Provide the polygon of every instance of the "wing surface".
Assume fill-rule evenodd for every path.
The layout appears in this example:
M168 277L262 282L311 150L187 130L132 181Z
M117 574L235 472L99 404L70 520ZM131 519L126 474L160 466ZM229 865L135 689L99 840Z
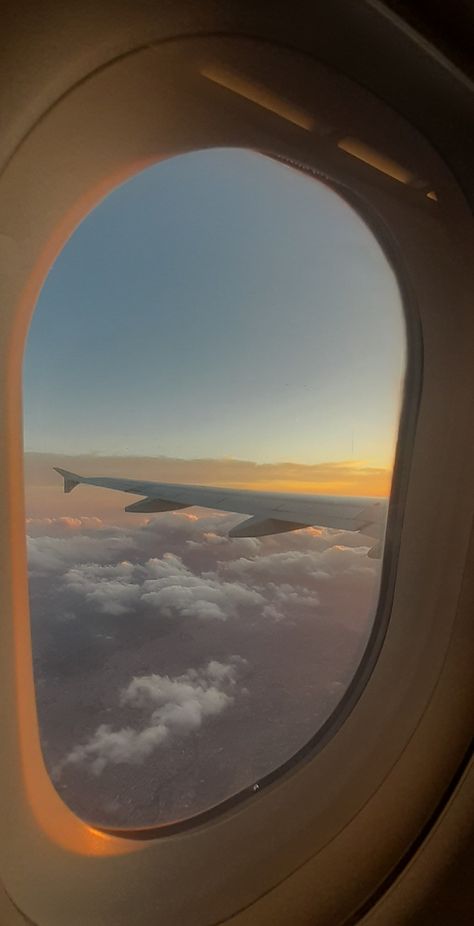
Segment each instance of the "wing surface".
M229 532L230 537L256 537L313 526L334 528L339 530L358 531L367 536L379 540L383 537L387 511L387 500L370 497L348 497L244 490L192 485L151 482L110 477L96 477L82 476L54 467L64 480L64 490L67 494L80 484L96 486L142 496L140 500L127 506L124 510L132 512L163 512L195 506L249 515L248 519L240 523ZM375 546L370 555L378 556Z

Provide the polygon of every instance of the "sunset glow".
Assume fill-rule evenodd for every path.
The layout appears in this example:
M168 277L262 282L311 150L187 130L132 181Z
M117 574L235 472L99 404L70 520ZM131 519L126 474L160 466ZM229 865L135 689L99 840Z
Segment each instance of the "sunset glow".
M79 517L136 520L138 515L123 513L123 507L130 502L130 498L95 487L82 486L65 498L60 480L52 467L58 465L70 470L92 475L106 475L174 483L179 482L198 485L205 484L230 488L317 494L374 496L387 497L390 490L391 470L383 467L372 467L360 462L346 462L309 465L295 464L256 464L249 461L226 460L181 460L126 457L66 457L59 455L29 453L25 455L27 504L29 517Z

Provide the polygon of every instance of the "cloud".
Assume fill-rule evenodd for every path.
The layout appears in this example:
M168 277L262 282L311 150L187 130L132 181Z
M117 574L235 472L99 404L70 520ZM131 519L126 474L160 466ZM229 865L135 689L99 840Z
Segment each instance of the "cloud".
M134 541L131 536L124 534L115 535L105 532L97 532L99 536L91 536L79 533L69 538L54 536L27 537L28 564L31 575L46 575L52 573L61 573L71 564L89 562L103 563L116 561L120 557L131 552L134 547Z
M367 547L345 545L364 542L350 533L311 528L288 535L230 540L225 535L235 516L208 512L202 519L175 512L152 518L126 530L85 520L82 528L66 519L45 519L43 536L28 537L30 577L55 576L68 598L62 604L62 608L73 609L82 601L93 613L114 616L130 614L141 608L162 617L214 622L253 615L277 621L297 619L302 610L317 610L323 598L328 603L331 582L336 582L340 591L352 582L354 590L373 584L378 572L374 561L366 558ZM33 529L40 529L36 518Z
M76 745L55 768L55 779L59 780L66 765L84 766L95 775L100 775L109 764L139 765L149 757L156 749L172 736L183 736L199 729L207 719L218 715L231 706L238 692L237 679L239 671L246 661L235 655L227 664L212 659L203 669L189 669L179 676L153 674L133 678L120 695L120 704L137 709L151 711L144 726L137 729L129 726L114 730L111 725L101 724L85 743Z
M291 550L253 558L246 558L242 557L238 559L220 566L220 571L227 576L237 577L249 581L276 581L280 584L290 582L294 585L304 582L309 578L318 578L321 574L321 569L319 568L320 556L317 552L307 553L296 550Z
M142 601L146 604L157 607L166 616L171 616L175 613L187 617L196 617L202 619L217 619L224 620L239 613L241 609L265 604L264 599L260 593L242 584L224 581L210 574L205 577L196 576L179 561L179 565L168 573L156 578L145 581Z
M375 614L381 563L367 558L363 539L350 533L314 528L262 538L229 539L225 534L240 516L198 510L166 513L138 521L131 514L123 527L87 517L34 519L29 522L31 615L38 709L45 758L63 796L79 816L118 825L138 825L190 815L257 780L293 755L325 721L342 696L358 664ZM246 665L228 654L237 652L248 661Z
M105 614L118 615L133 611L140 605L157 610L160 615L168 618L176 616L201 620L226 620L230 617L235 617L244 609L265 604L265 599L259 592L235 581L225 581L215 576L200 577L192 572L179 557L173 554L164 554L163 558L151 558L146 563L134 565L127 561L105 566L93 563L78 564L66 571L62 578L63 585L71 592L79 596L97 611Z
M105 614L118 615L133 611L139 602L140 594L140 586L132 581L135 570L131 563L125 561L113 566L100 566L96 564L88 564L73 568L67 571L63 578L63 582L70 590L84 598L86 602Z
M189 570L184 564L180 557L171 553L165 553L162 558L155 557L148 559L146 565L147 575L156 579L160 579L174 577L180 575L190 575Z
M269 553L262 550L254 557L239 557L233 560L218 561L212 573L203 573L203 578L212 578L250 588L264 599L261 617L268 620L296 623L305 614L325 614L358 631L368 628L375 611L380 573L380 562L367 558L367 547L347 547L339 544L321 549L310 549L304 538L302 543L303 549L285 549L274 552L274 545Z
M270 583L268 587L271 597L271 603L266 605L263 609L262 616L277 621L287 620L292 617L297 618L302 609L310 609L315 613L320 604L320 596L314 591L309 590L302 587L297 588L287 583L279 585L275 583Z

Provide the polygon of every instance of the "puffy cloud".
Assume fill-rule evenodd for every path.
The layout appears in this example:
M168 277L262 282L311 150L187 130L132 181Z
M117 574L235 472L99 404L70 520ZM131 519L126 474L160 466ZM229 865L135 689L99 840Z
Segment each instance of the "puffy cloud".
M219 525L223 533L218 533L214 530L203 531L197 540L192 539L188 539L186 543L188 550L196 550L201 552L205 556L211 554L217 555L221 559L233 559L240 555L245 555L249 556L254 555L258 552L261 546L261 541L256 538L232 538L231 544L226 535L229 529L239 522L233 516L232 523L228 521Z
M131 580L134 573L134 568L130 562L122 562L114 566L99 566L95 564L88 564L70 569L64 576L63 580L70 590L82 596L85 600L99 611L105 614L118 615L133 611L139 601L140 595L140 586Z
M79 532L68 538L45 535L34 537L27 537L28 562L30 574L35 576L46 575L53 573L61 574L71 565L77 563L100 563L115 562L125 554L129 554L135 548L135 542L130 535L121 532L95 531L96 535L83 534Z
M320 604L320 598L317 593L301 586L297 588L287 583L279 585L275 583L270 583L267 587L267 593L271 598L271 603L265 606L262 613L264 618L270 618L277 621L287 620L292 617L297 617L302 609L311 609L314 613Z
M154 724L137 731L129 727L114 731L110 725L101 724L86 744L76 746L56 768L54 778L59 779L65 766L70 765L87 765L94 774L99 775L109 763L139 764L159 745L165 740L169 732L166 726Z
M153 518L126 531L120 528L107 528L91 519L45 519L43 536L28 537L31 578L54 575L68 597L60 606L71 609L71 594L79 606L80 600L96 614L119 616L136 612L140 608L164 617L196 620L201 622L224 621L246 615L277 621L295 621L303 611L314 613L322 600L326 606L331 596L330 584L337 581L339 601L345 589L352 583L354 589L372 585L378 574L375 562L366 558L366 547L346 545L354 541L354 534L310 528L288 535L230 540L225 535L237 516L207 512L203 518L190 517L186 512L173 512Z
M199 594L204 597L198 598L192 588L183 588L177 585L157 592L145 594L142 600L147 604L156 606L165 617L172 617L174 614L202 620L227 620L227 615L217 602L208 600L213 591L205 587L200 590Z
M242 557L220 567L220 571L227 575L252 582L276 581L280 583L293 583L294 586L311 578L318 578L321 572L319 565L319 555L315 553L307 553L291 550L253 558L246 558Z
M364 574L372 578L378 573L378 566L366 556L367 551L366 547L347 548L343 546L333 546L322 551L315 550L311 552L294 549L251 557L241 557L229 562L219 562L218 567L218 574L226 578L237 579L258 588L266 582L270 587L285 586L289 596L296 592L300 597L302 589L319 587L335 576L340 577L345 574Z
M184 576L190 574L189 570L184 564L180 557L171 553L165 553L162 558L153 557L147 560L146 565L146 569L148 576L158 579L173 577L180 575Z
M193 574L181 564L175 571L158 578L145 581L142 599L145 604L156 606L166 616L171 616L176 613L186 617L197 617L203 619L217 619L224 620L239 613L241 609L264 604L264 599L260 593L251 588L236 582L227 582L213 576L200 577Z
M129 726L114 730L111 725L101 724L86 743L76 745L56 767L55 776L58 780L67 765L86 766L94 775L100 775L108 764L140 764L159 746L172 735L184 735L199 729L206 719L219 714L233 703L237 690L238 671L246 662L236 655L226 664L212 659L202 670L189 669L183 674L176 676L153 674L134 678L121 693L120 702L122 706L151 711L145 725L138 729Z
M90 518L44 520L43 535L28 537L31 579L54 576L59 611L81 611L81 604L95 615L122 616L141 613L163 618L212 623L240 619L295 622L304 614L329 613L357 627L366 626L372 612L380 565L367 558L363 538L347 532L310 528L293 533L260 538L229 539L225 534L239 516L212 511L198 517L185 512L170 512L137 524L132 518L128 532L118 527L108 527ZM34 533L39 529L38 519L34 519Z
M265 600L259 592L235 581L225 581L215 576L200 577L191 572L179 557L173 554L165 554L162 559L152 558L142 565L134 565L127 561L105 566L92 563L81 564L71 568L63 575L62 582L68 590L81 597L99 612L112 615L120 615L134 610L139 604L156 609L165 617L179 616L201 620L224 620L238 615L242 610L265 604Z

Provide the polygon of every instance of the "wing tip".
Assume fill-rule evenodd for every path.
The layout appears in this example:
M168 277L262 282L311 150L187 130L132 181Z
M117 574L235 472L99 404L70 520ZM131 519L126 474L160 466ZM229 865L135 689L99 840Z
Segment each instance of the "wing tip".
M56 472L63 477L64 483L64 494L69 494L79 483L80 485L81 478L75 474L58 467L52 467Z

